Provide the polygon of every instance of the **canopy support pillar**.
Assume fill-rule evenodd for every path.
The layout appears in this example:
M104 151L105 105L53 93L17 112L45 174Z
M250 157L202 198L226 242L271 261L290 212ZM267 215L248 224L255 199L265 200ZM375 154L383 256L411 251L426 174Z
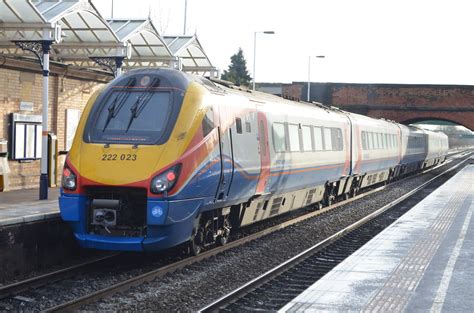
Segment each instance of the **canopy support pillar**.
M49 81L49 54L53 40L39 40L37 41L13 41L17 46L23 50L33 52L37 58L42 68L43 83L42 102L42 138L41 167L40 179L39 200L44 200L48 199L48 123Z

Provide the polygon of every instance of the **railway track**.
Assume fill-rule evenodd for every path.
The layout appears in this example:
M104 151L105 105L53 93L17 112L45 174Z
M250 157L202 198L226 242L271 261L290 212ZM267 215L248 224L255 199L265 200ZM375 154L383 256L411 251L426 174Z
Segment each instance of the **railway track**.
M71 311L79 308L103 298L155 279L204 260L228 250L244 244L305 220L327 212L334 209L382 190L386 187L382 186L355 197L348 200L342 201L321 210L308 213L291 220L287 221L264 230L230 242L224 246L207 251L195 257L186 258L180 261L169 264L122 281L118 283L77 298L49 308L44 311L49 312L54 312ZM64 278L65 277L70 277L87 268L85 266L81 269L65 269L58 273L51 273L51 276L47 275L7 286L0 288L0 295L11 296L18 294L25 290L38 287ZM456 154L460 157L463 154ZM445 163L449 163L452 159Z
M466 159L438 175L396 200L391 202L372 213L299 254L203 308L198 312L212 312L221 311L225 312L256 311L275 311L281 308L314 283L396 220L399 217L412 208L419 200L410 201L423 191L423 198L437 188L431 186L439 179L462 165L470 159Z
M58 270L33 277L17 282L2 286L0 286L0 300L8 297L12 297L30 289L38 288L45 285L53 283L56 281L62 280L89 270L93 267L97 266L119 255L119 253L114 253L87 260L81 263L66 267Z

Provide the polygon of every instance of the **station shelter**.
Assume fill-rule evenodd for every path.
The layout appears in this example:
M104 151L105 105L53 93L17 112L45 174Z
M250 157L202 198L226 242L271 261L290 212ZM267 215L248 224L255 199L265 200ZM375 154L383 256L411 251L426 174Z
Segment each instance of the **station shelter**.
M196 35L190 36L161 36L151 19L122 19L106 20L89 0L3 0L0 4L0 191L40 187L40 199L43 186L54 187L60 183L63 162L71 143L82 112L90 96L116 76L129 69L147 67L168 67L200 75L215 76L217 71L210 61Z

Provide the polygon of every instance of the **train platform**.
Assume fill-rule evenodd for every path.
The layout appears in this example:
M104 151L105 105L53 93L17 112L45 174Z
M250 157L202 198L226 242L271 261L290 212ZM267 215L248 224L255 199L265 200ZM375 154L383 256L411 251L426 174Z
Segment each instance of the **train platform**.
M0 226L3 226L36 221L59 217L59 206L58 204L59 188L49 188L48 193L48 200L38 200L39 194L39 189L28 189L4 192L0 193Z
M472 286L474 278L474 220L472 216L474 209L474 165L468 165L399 219L281 309L280 312L352 311L405 312L471 312L474 305Z

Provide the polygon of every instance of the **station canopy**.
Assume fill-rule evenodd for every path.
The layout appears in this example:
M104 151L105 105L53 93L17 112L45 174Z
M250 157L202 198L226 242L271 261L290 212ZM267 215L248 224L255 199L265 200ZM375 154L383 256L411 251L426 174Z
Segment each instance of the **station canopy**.
M116 19L108 21L111 27L118 37L121 42L128 42L131 46L131 57L125 61L124 67L127 68L153 66L151 67L170 66L176 62L177 64L177 57L173 56L170 50L156 29L151 20L118 20Z
M188 72L199 73L216 71L216 68L212 66L212 65L204 50L196 36L184 36L164 36L164 39L169 48L174 56L178 57L181 61L182 70Z
M124 68L155 66L177 66L181 62L183 71L197 72L201 73L215 71L213 67L195 36L169 37L162 37L158 32L150 19L134 20L105 20L89 0L0 0L0 54L12 56L33 57L32 52L21 49L18 42L26 43L44 40L50 40L55 42L51 48L51 60L83 68L102 69L106 68L113 71L111 62L117 58L124 59ZM170 40L171 46L167 45L169 38L174 38L178 41Z

